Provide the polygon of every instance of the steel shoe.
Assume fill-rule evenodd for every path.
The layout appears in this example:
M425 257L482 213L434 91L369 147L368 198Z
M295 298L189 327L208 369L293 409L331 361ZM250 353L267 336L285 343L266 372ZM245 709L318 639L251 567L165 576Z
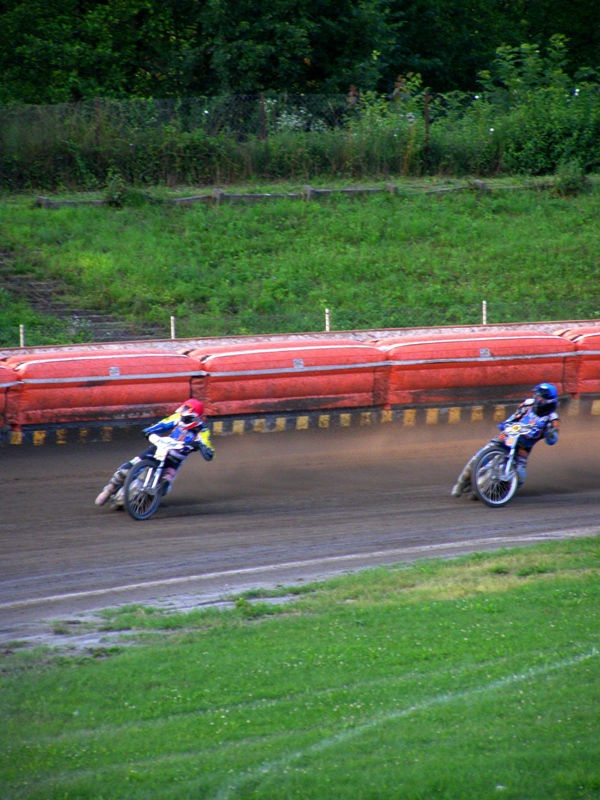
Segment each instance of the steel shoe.
M98 495L95 500L95 506L103 506L107 502L110 497L112 493L113 487L108 483Z
M458 498L462 497L470 492L471 492L471 484L470 480L465 481L460 481L456 483L453 487L451 491L451 496Z

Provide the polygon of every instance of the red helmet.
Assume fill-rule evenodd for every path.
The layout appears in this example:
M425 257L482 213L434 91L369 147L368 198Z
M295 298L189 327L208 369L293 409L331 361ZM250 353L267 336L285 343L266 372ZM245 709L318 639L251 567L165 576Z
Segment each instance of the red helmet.
M185 429L189 430L199 426L203 422L204 406L202 402L194 398L190 398L175 411L180 414L179 425Z

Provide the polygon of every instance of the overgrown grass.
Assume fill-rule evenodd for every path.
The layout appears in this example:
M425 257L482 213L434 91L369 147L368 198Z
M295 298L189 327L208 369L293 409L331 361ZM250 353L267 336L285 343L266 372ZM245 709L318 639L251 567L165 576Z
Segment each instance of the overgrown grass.
M600 193L597 189L565 198L533 187L485 193L477 191L422 192L433 185L402 182L397 196L385 193L354 198L339 193L311 203L295 199L275 199L251 207L239 205L176 207L163 202L139 202L119 208L79 205L50 210L34 208L30 197L0 197L0 229L3 245L3 273L41 280L57 279L65 283L63 301L77 309L110 313L133 324L154 323L168 335L171 315L175 317L179 337L323 330L325 308L330 308L333 329L348 329L480 323L482 300L488 301L488 322L527 321L600 316L600 247L599 243ZM90 335L72 319L62 323L62 337L58 336L56 320L32 316L6 289L0 291L0 346L17 346L18 324L27 323L27 344L85 341ZM456 183L435 183L436 188L456 188Z
M599 537L440 561L371 570L305 588L292 604L253 604L247 595L230 610L179 615L174 625L159 611L128 608L107 617L107 626L135 631L155 629L147 644L96 651L97 658L17 651L2 658L0 778L4 799L201 798L373 800L443 798L450 800L484 800L488 798L590 800L600 796L600 746L596 697L600 688Z
M576 87L560 67L565 58L564 42L554 39L555 51L543 60L533 47L520 49L503 48L483 82L487 90L481 94L453 92L432 96L421 86L421 77L415 74L405 86L406 92L392 101L373 92L362 92L357 104L349 108L343 96L271 95L263 106L258 96L189 97L184 103L147 100L100 100L50 106L3 106L0 121L0 148L5 156L0 164L0 183L14 191L37 188L48 192L64 187L95 191L117 172L129 183L138 186L192 184L232 184L255 180L312 181L316 175L360 181L370 177L440 175L494 177L509 174L543 175L555 172L564 160L573 160L585 175L600 168L600 107L597 83L579 81Z

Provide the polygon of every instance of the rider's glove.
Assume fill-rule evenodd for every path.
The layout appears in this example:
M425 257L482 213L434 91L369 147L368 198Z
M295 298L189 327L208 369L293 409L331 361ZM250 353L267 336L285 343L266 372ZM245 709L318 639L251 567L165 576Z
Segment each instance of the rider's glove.
M546 428L544 435L545 440L548 445L554 445L558 440L558 427L555 423L550 423Z
M196 440L192 446L195 451L199 451L201 453L205 460L209 461L213 459L215 452L213 448L198 440Z
M202 443L199 444L199 449L201 453L205 460L209 461L213 459L215 453L214 449Z

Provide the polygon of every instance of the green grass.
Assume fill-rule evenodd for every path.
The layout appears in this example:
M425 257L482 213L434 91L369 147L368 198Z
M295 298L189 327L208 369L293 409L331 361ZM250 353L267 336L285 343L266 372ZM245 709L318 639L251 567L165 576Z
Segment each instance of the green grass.
M482 302L487 301L489 323L600 317L600 189L566 198L531 187L514 191L425 193L421 190L453 185L449 182L402 182L397 195L384 193L356 198L338 195L308 203L301 200L277 199L254 206L239 205L176 207L158 202L137 203L120 208L81 205L50 210L34 208L31 197L0 196L0 231L4 258L0 273L64 281L64 301L77 309L109 313L137 325L154 323L169 336L170 316L175 316L179 337L323 330L325 308L331 308L332 329L350 329L480 323ZM17 346L19 324L27 324L27 344L85 341L90 332L33 315L0 287L0 346Z
M266 594L289 596L290 589L244 595L228 610L171 615L154 608L130 607L105 614L104 629L124 631L130 644L96 649L91 656L15 647L1 658L0 779L3 799L120 798L286 800L390 800L483 800L500 797L512 800L589 800L600 797L600 750L598 706L600 666L600 538L588 538L461 558L370 570L301 588L287 604L266 603Z

